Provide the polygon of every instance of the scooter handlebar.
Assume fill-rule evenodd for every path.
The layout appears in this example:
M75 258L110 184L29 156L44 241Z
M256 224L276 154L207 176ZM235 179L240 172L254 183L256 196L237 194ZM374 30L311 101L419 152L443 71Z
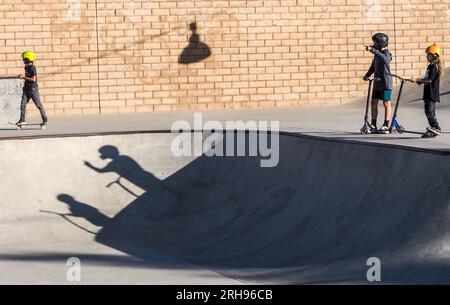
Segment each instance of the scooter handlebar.
M403 78L395 74L390 74L388 73L387 75L397 78L402 81L409 82L414 82L414 80L410 79Z

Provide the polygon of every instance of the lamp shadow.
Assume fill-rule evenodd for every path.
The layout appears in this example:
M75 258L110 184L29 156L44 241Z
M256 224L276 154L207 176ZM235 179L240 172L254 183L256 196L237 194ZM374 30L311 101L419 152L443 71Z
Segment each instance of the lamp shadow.
M181 55L179 55L178 62L180 64L185 64L185 65L202 61L209 57L211 55L211 51L208 45L200 41L200 37L197 33L197 26L196 22L192 22L189 27L192 32L192 34L189 39L189 43L187 47L182 51Z

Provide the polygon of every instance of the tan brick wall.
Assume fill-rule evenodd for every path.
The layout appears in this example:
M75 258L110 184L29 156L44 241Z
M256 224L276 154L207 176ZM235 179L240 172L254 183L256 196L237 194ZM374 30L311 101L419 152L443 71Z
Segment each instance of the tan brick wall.
M450 0L272 0L227 1L195 0L121 0L81 0L78 5L75 0L0 0L0 75L14 75L22 72L21 51L30 49L36 52L41 93L49 114L79 114L106 113L116 113L284 106L304 104L336 104L350 101L365 94L366 85L361 79L371 61L370 55L363 51L363 44L369 44L371 35L381 30L391 36L390 48L394 55L393 69L397 73L406 76L420 76L426 65L422 50L434 41L449 48L449 18ZM196 21L200 39L210 47L212 54L205 60L187 65L179 64L178 57L187 45L191 34L189 23Z

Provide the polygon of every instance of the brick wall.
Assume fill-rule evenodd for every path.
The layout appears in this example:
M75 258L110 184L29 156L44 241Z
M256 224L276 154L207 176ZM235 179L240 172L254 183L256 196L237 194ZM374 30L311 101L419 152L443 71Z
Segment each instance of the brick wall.
M345 103L365 94L366 84L360 79L371 62L371 56L363 51L363 44L369 44L371 35L378 31L387 32L391 37L390 48L395 58L393 69L399 74L407 76L419 76L425 67L424 48L435 41L449 48L449 18L450 0L270 0L228 1L216 0L134 0L80 0L0 0L0 75L14 75L22 72L21 51L30 49L36 52L41 93L50 114L69 114L114 113L158 111L266 107L324 103L329 104ZM188 45L192 33L188 26L195 21L200 40L210 48L211 56L188 64L179 63L179 57Z

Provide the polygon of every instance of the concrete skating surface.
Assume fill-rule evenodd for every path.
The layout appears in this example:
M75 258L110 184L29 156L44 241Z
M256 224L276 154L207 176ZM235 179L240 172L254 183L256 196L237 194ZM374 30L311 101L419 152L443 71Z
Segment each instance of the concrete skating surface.
M449 241L450 165L448 154L316 139L295 135L280 135L279 165L272 168L261 168L260 157L174 157L171 151L173 140L179 135L167 133L132 134L0 141L1 160L0 171L2 179L0 229L0 283L66 283L67 258L78 257L82 263L82 283L163 283L186 284L295 283L366 283L367 259L375 256L381 260L382 283L446 283L450 282ZM231 142L224 140L226 148Z
M279 121L281 128L279 166L272 168L260 168L260 157L174 157L170 149L175 134L151 131L169 130L175 121L184 120L193 124L193 113L162 113L52 118L47 130L11 130L11 126L4 126L0 132L0 171L2 182L0 208L0 283L69 283L66 278L68 257L79 257L82 263L82 283L238 284L243 283L366 283L367 261L368 257L379 257L382 264L382 283L450 283L449 247L450 145L450 95L444 90L438 109L438 117L444 132L442 136L427 140L419 138L427 125L418 87L407 85L398 120L411 132L400 135L359 135L365 101L332 107L318 106L277 109L218 111L203 112L203 121Z

